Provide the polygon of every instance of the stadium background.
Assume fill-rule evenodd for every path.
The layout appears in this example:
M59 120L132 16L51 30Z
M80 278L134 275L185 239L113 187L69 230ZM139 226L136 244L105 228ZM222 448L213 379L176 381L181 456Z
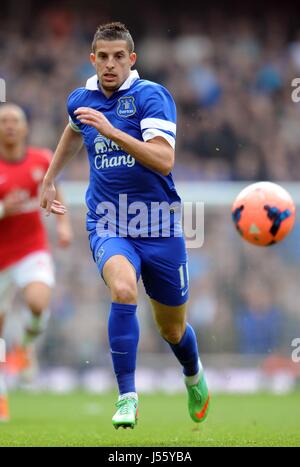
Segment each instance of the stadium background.
M300 255L298 222L290 237L280 245L265 249L254 248L240 240L231 223L230 204L241 187L258 180L276 181L290 188L295 200L299 199L300 158L299 105L291 100L291 80L300 76L300 31L298 18L292 10L254 3L248 6L232 1L222 8L205 2L178 9L169 1L160 2L60 2L12 1L1 4L0 51L0 76L7 82L7 99L24 107L30 122L30 144L54 148L67 120L65 103L67 95L94 73L87 57L96 25L111 20L121 20L129 27L135 39L138 56L137 68L141 77L161 82L173 93L178 106L178 137L174 178L184 199L188 196L205 202L205 239L202 249L190 249L190 305L189 320L196 329L201 353L212 389L216 391L255 391L262 388L284 393L296 387L300 376L299 364L291 362L292 340L300 335L300 317L298 300ZM57 283L52 303L52 316L47 333L38 346L43 372L38 383L41 387L63 392L80 385L95 391L104 391L114 385L106 334L109 295L91 258L84 226L85 210L81 194L88 178L88 164L84 152L63 171L60 181L64 186L75 233L74 244L64 253L56 247L53 218L46 221L52 241L57 273ZM166 344L157 334L146 297L140 285L139 316L141 327L138 363L138 387L142 390L166 389L172 377L174 391L183 389L177 365ZM8 344L17 338L21 309L17 300L6 331Z

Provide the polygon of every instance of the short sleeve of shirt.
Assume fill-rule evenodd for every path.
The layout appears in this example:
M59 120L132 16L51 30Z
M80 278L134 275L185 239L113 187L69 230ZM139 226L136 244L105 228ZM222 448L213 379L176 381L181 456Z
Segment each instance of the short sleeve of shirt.
M81 131L81 123L76 117L74 113L74 112L80 105L80 99L82 92L83 88L78 88L70 94L67 100L67 108L69 116L69 124L74 131L80 133Z
M157 136L162 137L167 140L172 147L175 148L176 130L176 107L172 95L162 86L154 83L151 85L147 86L142 94L143 99L140 124L143 140L147 141Z

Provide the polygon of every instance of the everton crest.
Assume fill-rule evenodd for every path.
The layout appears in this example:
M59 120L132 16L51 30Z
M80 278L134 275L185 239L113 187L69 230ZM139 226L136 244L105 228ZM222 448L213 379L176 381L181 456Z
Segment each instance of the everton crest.
M133 115L137 112L136 111L135 101L133 96L123 96L118 99L117 114L122 117L128 117Z

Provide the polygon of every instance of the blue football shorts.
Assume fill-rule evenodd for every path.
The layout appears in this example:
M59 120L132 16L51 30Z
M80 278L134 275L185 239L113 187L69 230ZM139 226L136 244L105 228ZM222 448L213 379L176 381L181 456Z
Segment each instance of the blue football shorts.
M178 306L184 304L188 299L189 291L188 268L188 261L185 241L183 237L140 237L136 238L128 237L102 237L98 236L96 229L92 229L89 235L90 246L94 260L102 277L102 273L105 262L111 257L115 255L121 255L125 256L135 269L137 278L137 283L141 275L147 295L158 302L170 306Z

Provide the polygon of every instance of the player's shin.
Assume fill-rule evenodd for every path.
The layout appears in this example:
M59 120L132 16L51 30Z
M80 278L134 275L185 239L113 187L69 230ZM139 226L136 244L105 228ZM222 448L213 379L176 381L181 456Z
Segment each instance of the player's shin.
M26 310L26 316L24 326L24 331L23 346L26 347L30 346L37 338L39 336L44 333L47 327L50 316L50 310L45 310L41 313L37 314L33 313L29 310Z
M8 400L6 380L5 367L5 362L6 358L5 353L5 344L3 349L1 348L2 351L0 357L0 413L0 422L4 422L9 420L9 413ZM0 313L0 339L3 334L4 322L4 315Z
M8 399L6 382L5 378L4 363L0 363L0 422L8 421L9 419L9 414Z
M183 372L186 377L191 378L199 379L200 363L198 350L197 339L194 331L191 325L187 324L185 332L181 339L179 343L173 344L167 341L169 344L174 354L183 367Z
M202 366L199 358L198 351L197 341L195 333L192 327L188 323L185 332L179 343L175 344L169 344L175 355L183 367L183 372L185 376L185 383L188 395L188 407L190 416L194 422L199 423L206 419L209 407L209 400L210 398Z
M39 368L35 344L39 336L41 336L46 330L50 315L50 311L46 310L41 313L37 314L26 308L23 312L23 319L22 323L23 327L23 336L21 342L12 349L8 356L9 361L9 365L15 373L19 373L21 382L25 384L31 384L37 376Z
M112 302L108 323L108 331L110 347L114 370L118 384L120 396L135 397L136 392L135 385L135 379L136 359L139 336L139 327L136 313L137 305L116 303Z

